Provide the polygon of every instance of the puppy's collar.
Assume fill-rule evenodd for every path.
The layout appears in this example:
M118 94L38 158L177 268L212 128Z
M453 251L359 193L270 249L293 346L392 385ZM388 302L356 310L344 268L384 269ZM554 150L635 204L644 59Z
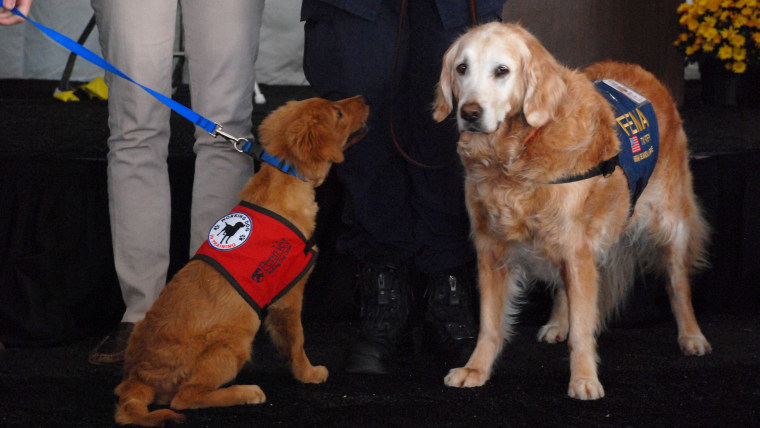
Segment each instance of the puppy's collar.
M251 141L245 138L238 138L222 131L222 125L216 125L216 127L210 134L215 137L218 136L223 138L230 142L235 149L239 152L247 154L256 160L270 164L282 172L289 174L303 181L306 181L300 173L290 164L266 152L261 144L256 141Z
M306 181L304 177L297 171L293 165L266 152L261 144L255 141L250 141L246 140L241 145L234 144L235 149L250 156L255 159L273 166L283 172L291 175L303 181Z

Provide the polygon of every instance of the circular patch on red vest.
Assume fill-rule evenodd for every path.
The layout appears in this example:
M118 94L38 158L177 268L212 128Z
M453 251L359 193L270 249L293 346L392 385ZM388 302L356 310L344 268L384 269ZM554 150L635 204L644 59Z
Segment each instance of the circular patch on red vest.
M240 246L245 243L251 234L252 228L252 223L251 219L247 214L239 212L232 212L219 219L212 227L209 232L208 241L211 246L219 250L231 250Z

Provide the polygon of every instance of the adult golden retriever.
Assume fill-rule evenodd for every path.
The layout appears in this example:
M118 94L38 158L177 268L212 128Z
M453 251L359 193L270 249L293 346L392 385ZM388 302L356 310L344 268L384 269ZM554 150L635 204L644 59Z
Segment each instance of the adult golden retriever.
M115 417L119 424L160 425L169 420L181 423L185 417L171 410L260 403L266 400L263 391L256 385L235 385L219 388L234 379L251 354L254 337L261 324L259 315L220 272L203 260L192 260L174 276L142 321L136 325L126 350L123 381L114 391L120 397ZM287 103L268 116L259 127L261 142L268 153L293 165L305 180L294 177L265 163L240 192L241 199L270 211L288 220L306 239L310 238L315 227L317 208L314 189L323 182L333 162L343 162L343 150L364 136L369 109L361 96L335 102L315 98ZM306 383L322 383L328 378L328 370L323 366L312 366L305 353L301 314L303 289L308 277L307 273L288 291L269 306L265 326L278 350L286 359L295 378ZM148 411L148 404L168 404L172 408Z
M689 272L703 263L707 228L695 199L688 162L687 140L680 117L667 90L654 76L635 65L605 62L577 71L562 67L532 35L519 25L492 23L476 27L456 40L445 54L433 117L442 122L454 109L460 134L458 150L466 171L466 197L478 259L481 300L480 332L474 352L464 367L452 369L444 379L448 386L469 387L484 385L511 327L524 287L538 279L556 289L553 309L548 323L539 330L538 339L550 343L568 340L571 371L568 394L577 399L599 399L605 394L597 375L596 335L606 319L619 308L632 284L635 268L641 267L663 273L668 281L667 290L678 327L678 341L684 354L702 355L712 350L698 326L691 303ZM634 89L651 101L659 122L660 153L654 172L638 201L632 207L628 181L619 167L612 174L559 184L551 183L584 174L621 151L613 109L591 83L600 78L612 79Z

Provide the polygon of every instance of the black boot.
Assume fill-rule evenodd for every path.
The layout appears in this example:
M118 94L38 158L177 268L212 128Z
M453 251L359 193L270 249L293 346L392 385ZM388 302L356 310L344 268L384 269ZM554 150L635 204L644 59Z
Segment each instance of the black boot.
M432 274L427 276L427 310L425 316L425 325L433 333L427 337L433 339L432 345L437 348L439 354L446 364L458 367L462 366L467 362L475 347L478 331L476 293L475 287L476 277L476 269L468 265L454 270Z
M349 373L374 374L386 374L392 372L393 360L401 333L406 324L409 312L411 294L406 269L389 266L367 265L360 270L358 284L361 297L361 328L359 340L350 349L346 360L345 371Z

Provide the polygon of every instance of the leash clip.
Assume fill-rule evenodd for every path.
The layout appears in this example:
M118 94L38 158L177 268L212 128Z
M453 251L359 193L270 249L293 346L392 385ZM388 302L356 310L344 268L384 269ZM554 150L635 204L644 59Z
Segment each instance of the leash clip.
M230 142L236 151L243 153L244 151L244 145L250 141L247 138L241 137L240 138L233 136L230 134L222 131L223 126L216 123L216 126L213 132L210 132L211 135L215 137L219 136Z

